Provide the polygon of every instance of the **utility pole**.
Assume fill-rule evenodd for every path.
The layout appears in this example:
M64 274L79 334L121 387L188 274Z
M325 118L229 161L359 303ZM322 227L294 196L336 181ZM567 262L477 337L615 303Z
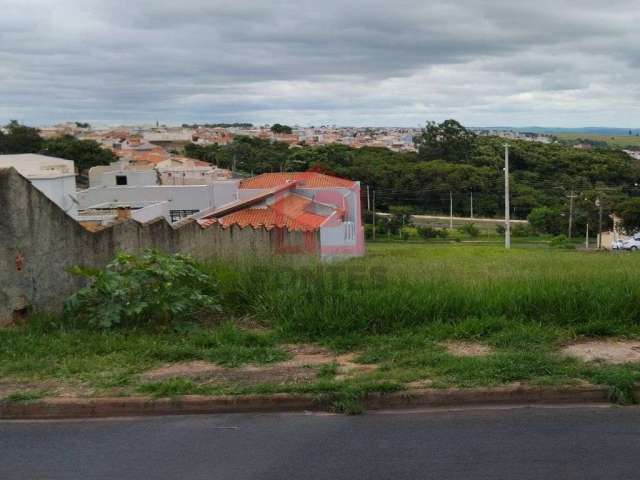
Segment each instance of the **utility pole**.
M375 200L375 190L373 190L373 204L372 202L373 210L373 215L372 222L373 226L372 237L375 242L376 236L376 219Z
M505 165L504 169L505 173L505 248L510 250L511 244L510 214L509 185L509 144L505 144Z
M570 204L569 220L568 225L568 238L571 239L572 237L573 216L574 200L575 196L573 188L570 195L569 194Z
M585 245L586 249L589 249L589 225L587 222L586 227L586 232Z
M369 212L371 211L370 196L370 187L371 186L367 185L367 211Z
M449 191L450 203L450 228L452 231L453 227L453 206L452 191Z
M598 196L595 203L599 210L598 213L598 226L597 247L599 249L601 249L601 245L602 223L602 214L603 212L602 203L599 197Z
M470 217L473 218L473 190L471 190L470 195Z

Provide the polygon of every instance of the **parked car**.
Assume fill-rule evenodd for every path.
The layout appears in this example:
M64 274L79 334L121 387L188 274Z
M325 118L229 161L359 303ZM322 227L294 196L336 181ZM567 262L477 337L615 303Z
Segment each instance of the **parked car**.
M623 242L622 248L626 250L635 251L639 249L640 249L640 233L637 233L633 235L632 239L627 240Z
M612 247L610 247L614 250L620 250L624 249L624 242L621 240L615 240L614 242L613 240Z

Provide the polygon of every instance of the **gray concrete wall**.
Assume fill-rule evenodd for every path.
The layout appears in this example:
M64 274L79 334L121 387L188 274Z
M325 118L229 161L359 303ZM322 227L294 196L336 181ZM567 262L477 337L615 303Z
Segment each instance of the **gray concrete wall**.
M156 248L164 251L186 253L202 259L218 256L230 257L239 256L245 257L271 255L281 251L284 243L287 253L308 251L309 233L233 227L225 230L216 225L203 229L191 219L173 227L163 219L143 225L131 219L97 232L87 231L13 169L0 169L0 325L9 323L19 317L23 308L30 307L40 310L59 310L65 298L83 285L84 281L69 274L66 270L75 265L102 267L120 250L134 252L149 248ZM315 243L319 246L319 233L315 232L317 238Z

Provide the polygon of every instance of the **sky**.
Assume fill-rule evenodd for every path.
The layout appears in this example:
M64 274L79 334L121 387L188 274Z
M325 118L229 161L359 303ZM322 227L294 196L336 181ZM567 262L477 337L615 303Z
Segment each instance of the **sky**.
M64 121L88 121L94 124L212 122L288 123L293 125L418 126L429 120L456 119L469 126L531 126L566 127L597 126L640 127L640 0L535 0L325 0L319 1L119 0L0 0L0 124L13 119L36 126Z

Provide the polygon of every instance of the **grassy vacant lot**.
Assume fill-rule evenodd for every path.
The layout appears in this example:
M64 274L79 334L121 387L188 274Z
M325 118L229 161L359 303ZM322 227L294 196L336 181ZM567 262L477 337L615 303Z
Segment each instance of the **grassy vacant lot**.
M555 135L562 140L574 140L581 139L605 142L611 147L618 148L624 148L632 146L635 147L640 148L640 137L635 136L623 135L612 136L608 135L599 135L584 133L560 133Z
M234 321L180 329L95 331L69 326L63 319L41 316L28 328L0 331L0 397L10 401L26 401L52 394L117 395L146 394L166 396L194 393L307 392L330 397L340 409L353 409L349 402L368 392L404 389L411 382L436 388L482 386L521 382L537 384L565 384L583 381L610 385L612 394L621 401L630 401L631 385L640 379L640 364L609 365L599 362L587 363L560 355L558 348L581 337L640 337L640 255L556 250L548 248L515 248L508 252L497 246L387 243L370 245L367 257L337 264L297 266L283 263L207 263L202 269L219 280L226 316ZM150 381L139 376L149 369L178 362L203 361L234 368L246 365L275 365L292 356L284 345L316 344L337 353L356 352L355 361L377 366L354 375L340 375L339 364L308 365L314 372L313 380L243 384L188 378L173 378ZM445 348L450 341L477 342L489 348L484 356L457 356Z

